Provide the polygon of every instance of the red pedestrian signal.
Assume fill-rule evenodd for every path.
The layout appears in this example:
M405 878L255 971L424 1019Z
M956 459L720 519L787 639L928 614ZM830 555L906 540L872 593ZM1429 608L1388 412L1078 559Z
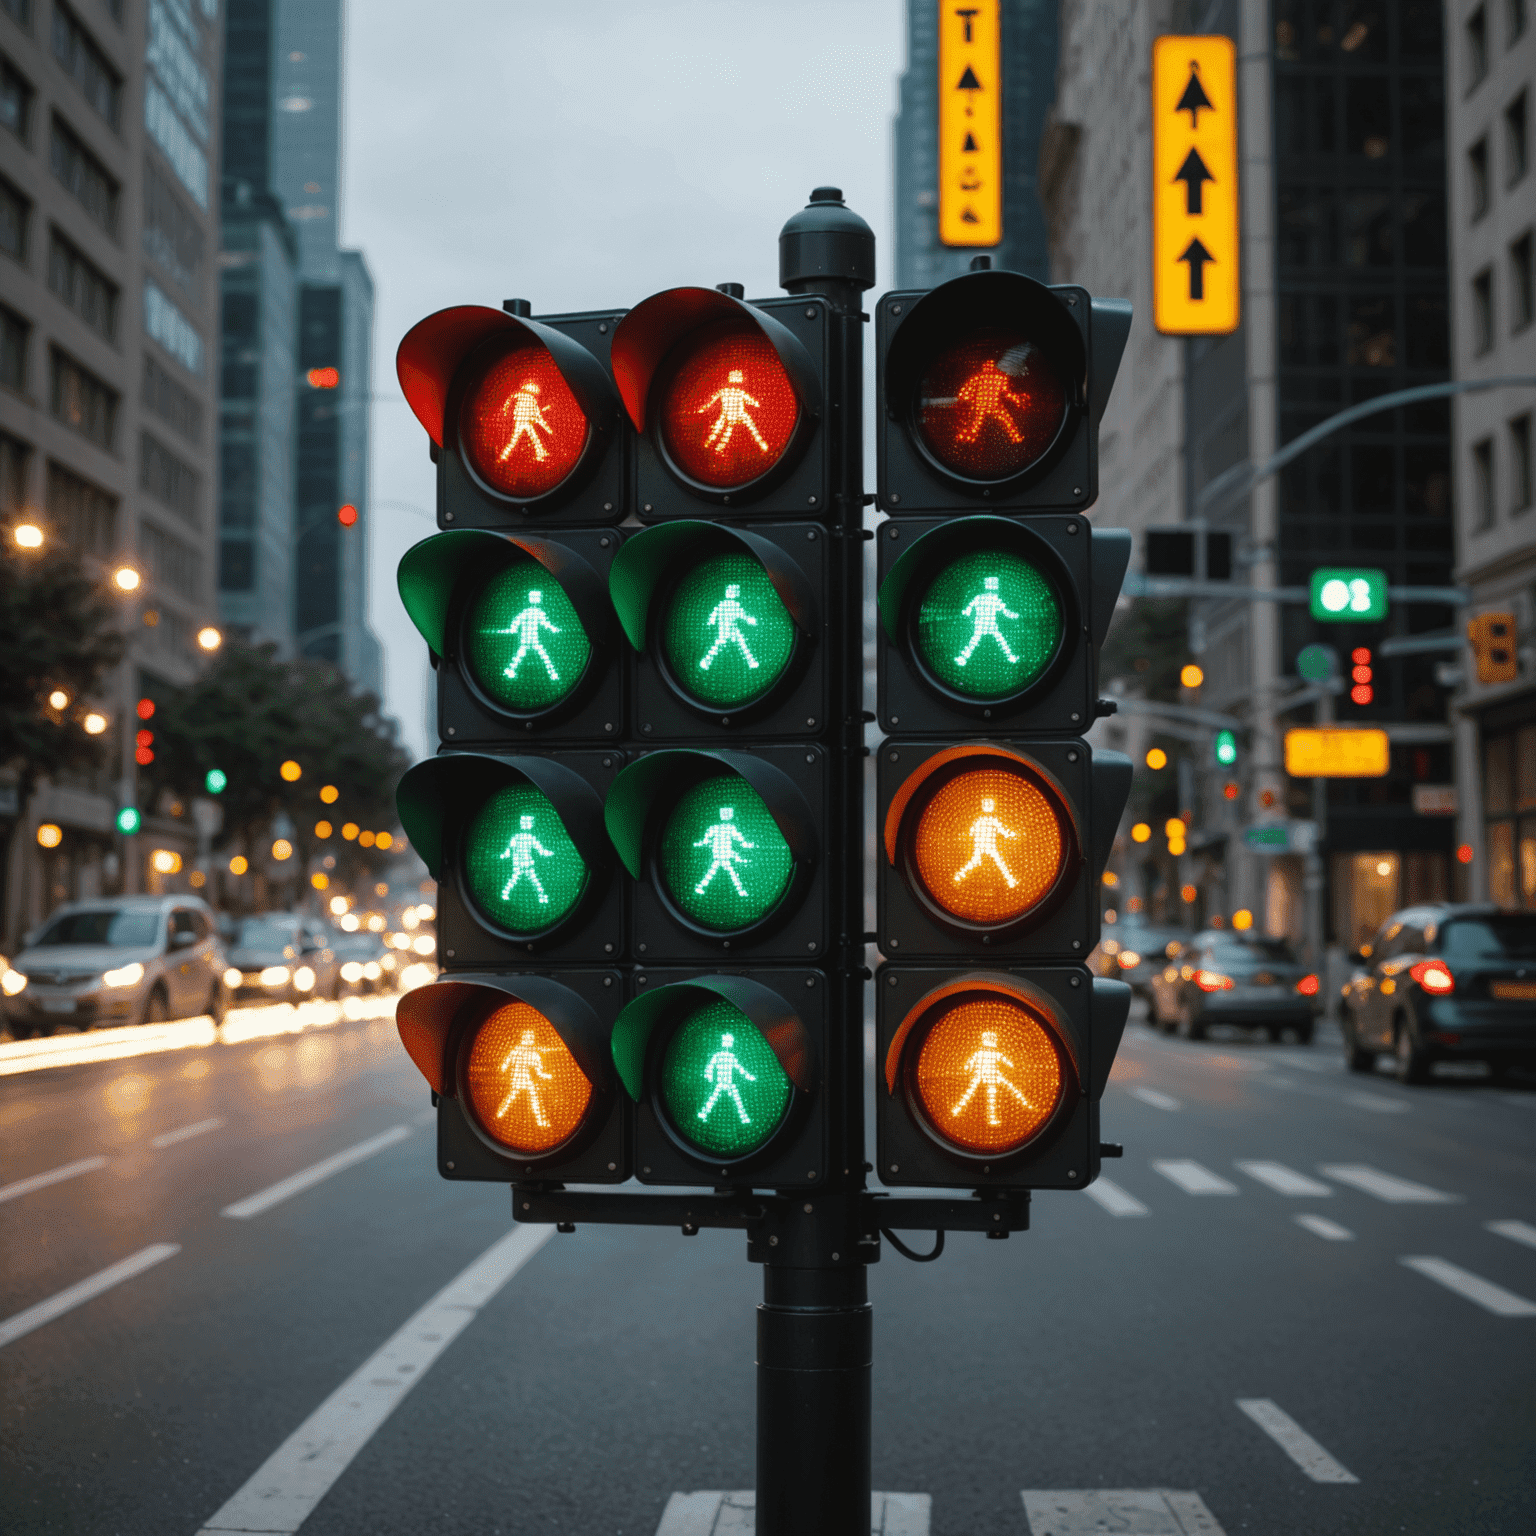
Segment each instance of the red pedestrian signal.
M590 439L590 422L544 344L530 342L489 357L482 365L477 379L467 387L462 422L462 438L470 464L491 488L518 500L535 500L558 488L576 467Z

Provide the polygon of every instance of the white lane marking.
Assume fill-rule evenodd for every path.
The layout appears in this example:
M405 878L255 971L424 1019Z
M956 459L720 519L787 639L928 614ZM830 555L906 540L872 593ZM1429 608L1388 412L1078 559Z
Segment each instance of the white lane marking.
M1344 1095L1345 1101L1357 1107L1380 1113L1396 1113L1409 1111L1410 1103L1404 1099L1367 1092L1352 1092Z
M0 1323L0 1348L5 1346L117 1285L134 1277L180 1251L180 1244L161 1243L152 1245L35 1305Z
M166 1133L152 1139L150 1145L157 1149L163 1149L223 1127L225 1123L221 1117L212 1117Z
M285 1200L356 1164L374 1156L411 1134L410 1126L400 1125L339 1153L224 1208L220 1215L236 1219L247 1219L261 1214Z
M1501 1220L1484 1223L1487 1230L1528 1247L1536 1248L1536 1227L1519 1220Z
M1330 1241L1349 1241L1354 1239L1354 1234L1348 1229L1338 1223L1319 1215L1311 1214L1298 1214L1293 1218L1296 1223L1320 1238Z
M105 1167L108 1160L103 1156L95 1156L74 1162L34 1176L0 1187L0 1203Z
M1162 1489L1098 1489L1090 1490L1022 1490L1022 1495L1030 1536L1094 1536L1107 1531L1133 1531L1154 1536L1224 1536L1224 1531L1197 1492Z
M1445 1260L1430 1256L1402 1257L1401 1263L1498 1316L1509 1317L1536 1316L1536 1304Z
M295 1533L407 1393L500 1290L554 1233L551 1227L520 1226L507 1233L426 1304L340 1386L277 1449L255 1473L200 1529L199 1536L215 1533Z
M1180 1160L1153 1160L1152 1167L1161 1175L1191 1195L1237 1195L1239 1188L1194 1160Z
M1321 1172L1334 1180L1351 1186L1387 1203L1459 1203L1462 1197L1381 1172L1367 1165L1319 1165Z
M755 1530L755 1490L729 1491L710 1490L671 1494L655 1536L737 1536L746 1536ZM871 1536L929 1536L931 1513L931 1495L873 1492L871 1498Z
M1118 1185L1102 1176L1086 1187L1084 1192L1109 1214L1117 1217L1144 1216L1149 1214L1148 1208Z
M1252 1178L1283 1195L1305 1197L1330 1197L1333 1192L1329 1186L1276 1161L1237 1161L1235 1166Z
M1356 1484L1360 1480L1349 1472L1270 1399L1238 1399L1236 1405L1281 1448L1312 1481L1321 1483Z
M1137 1086L1131 1089L1132 1095L1148 1105L1170 1112L1182 1110L1182 1102L1155 1089Z

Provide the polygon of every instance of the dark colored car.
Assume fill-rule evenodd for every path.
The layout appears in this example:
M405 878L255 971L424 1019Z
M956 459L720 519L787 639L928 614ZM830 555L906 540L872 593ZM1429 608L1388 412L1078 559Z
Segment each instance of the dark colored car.
M1165 1032L1174 1029L1187 1038L1200 1040L1213 1023L1265 1029L1275 1042L1288 1027L1303 1045L1312 1041L1316 1017L1321 1008L1319 978L1306 970L1283 939L1207 931L1201 933L1153 979L1152 1022Z
M1192 941L1192 934L1186 929L1130 923L1122 920L1114 926L1105 928L1099 947L1103 960L1099 970L1102 975L1127 982L1135 994L1150 999L1153 978Z
M225 976L236 1003L299 1002L312 998L337 998L341 991L340 963L331 944L332 932L327 926L293 913L268 913L239 920L229 944L229 970Z
M1372 1071L1381 1052L1392 1052L1399 1079L1410 1084L1425 1081L1435 1060L1483 1060L1497 1076L1515 1065L1536 1065L1536 913L1503 910L1491 905L1435 903L1405 909L1393 915L1355 958L1359 968L1343 991L1343 1032L1347 1064L1353 1071Z

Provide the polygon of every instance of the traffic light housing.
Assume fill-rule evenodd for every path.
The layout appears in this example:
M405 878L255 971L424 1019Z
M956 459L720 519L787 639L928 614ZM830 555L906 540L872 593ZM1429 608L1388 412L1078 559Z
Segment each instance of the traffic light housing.
M1517 631L1514 613L1492 612L1476 616L1467 622L1467 633L1474 652L1476 678L1482 684L1495 684L1515 681L1518 677Z
M1098 428L1130 326L1130 306L1122 301L1095 300L1079 286L1048 287L1019 273L980 269L928 290L888 292L876 306L878 503L891 516L954 512L958 507L1037 512L1084 512L1097 497Z
M456 973L404 995L397 1006L397 1025L403 1046L432 1089L438 1108L438 1168L444 1179L508 1183L525 1179L566 1179L597 1184L621 1182L629 1177L630 1112L613 1067L610 1036L622 1002L622 976L614 970L567 970L557 977L478 972Z

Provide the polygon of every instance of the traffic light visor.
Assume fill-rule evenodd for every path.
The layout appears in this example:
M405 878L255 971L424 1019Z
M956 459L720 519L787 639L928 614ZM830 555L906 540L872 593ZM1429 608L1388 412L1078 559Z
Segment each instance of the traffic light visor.
M711 1156L725 1159L742 1158L758 1150L774 1135L790 1107L791 1081L764 1035L746 1014L725 999L714 999L693 1011L676 1025L661 1057L658 1095L675 1132L691 1146Z
M465 835L464 872L469 891L482 914L494 924L519 937L543 932L562 922L583 898L591 873L552 802L532 783L510 784L491 795L471 818Z
M552 707L566 698L581 680L591 656L591 642L570 597L553 574L528 555L521 555L486 580L470 603L465 617L464 646L466 664L478 687L493 700L519 713L533 713Z
M589 420L548 350L535 340L491 356L467 391L462 409L461 439L472 467L488 487L523 501L546 495L563 483L579 462L591 436Z
M712 932L727 933L753 928L773 912L790 887L795 861L789 842L759 793L741 775L723 774L694 785L674 803L661 834L657 862L663 890L674 906L691 922Z

